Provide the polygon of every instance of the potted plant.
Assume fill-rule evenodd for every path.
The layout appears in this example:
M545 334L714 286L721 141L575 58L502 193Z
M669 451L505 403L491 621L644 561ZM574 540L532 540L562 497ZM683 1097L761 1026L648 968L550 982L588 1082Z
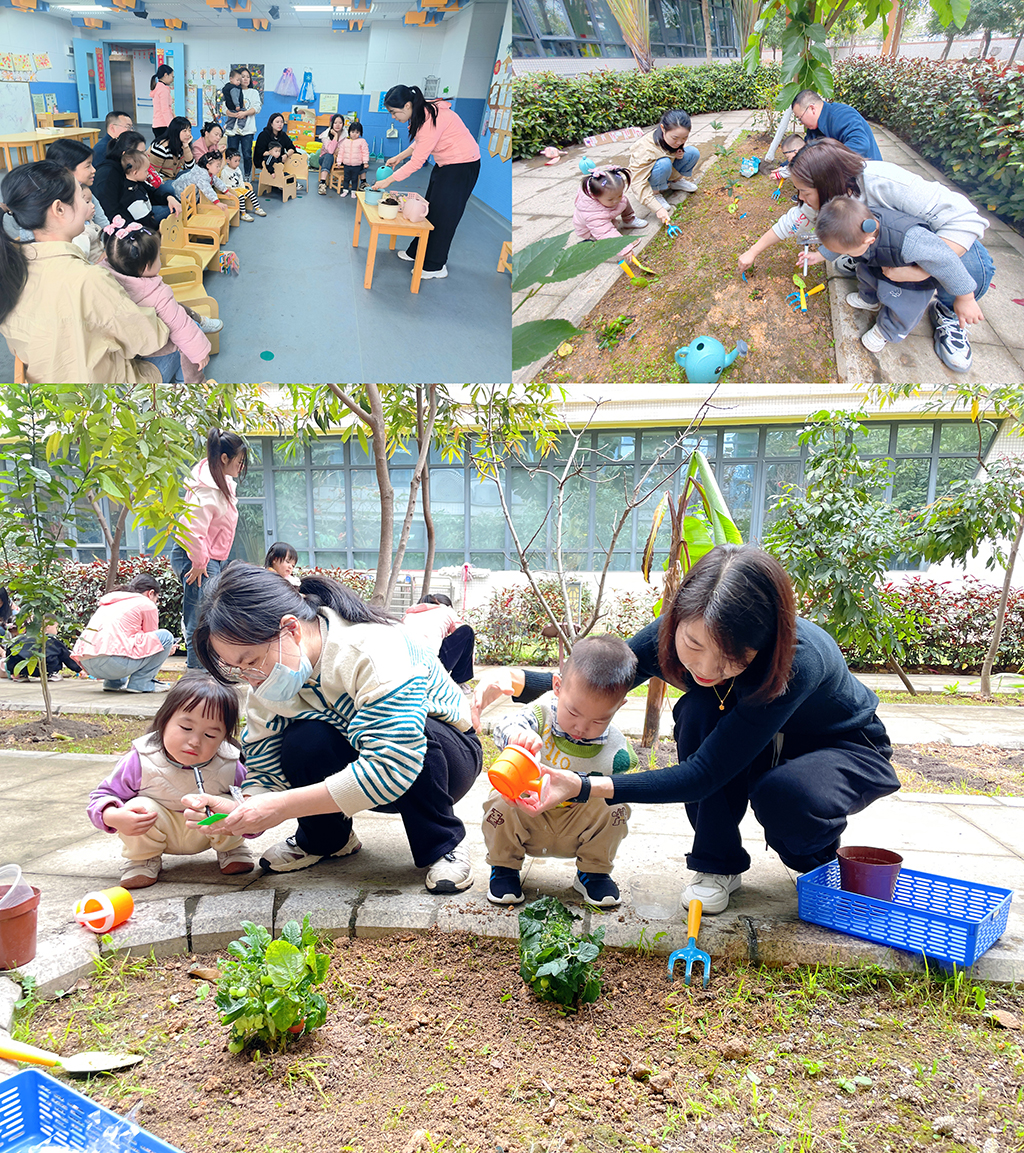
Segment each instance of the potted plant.
M398 216L399 206L398 198L393 195L387 193L382 199L378 207L378 214L383 219L394 219Z

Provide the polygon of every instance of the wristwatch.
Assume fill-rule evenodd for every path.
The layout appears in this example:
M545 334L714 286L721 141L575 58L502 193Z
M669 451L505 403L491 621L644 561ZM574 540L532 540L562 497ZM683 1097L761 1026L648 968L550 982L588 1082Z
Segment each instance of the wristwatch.
M585 803L590 799L591 789L591 780L586 774L578 773L581 783L580 792L574 797L568 799L567 804L581 804Z

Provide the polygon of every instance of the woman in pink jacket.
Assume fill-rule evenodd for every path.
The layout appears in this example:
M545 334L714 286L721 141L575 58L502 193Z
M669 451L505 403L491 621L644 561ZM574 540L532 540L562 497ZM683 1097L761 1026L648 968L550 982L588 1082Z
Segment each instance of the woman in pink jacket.
M173 68L169 65L161 64L149 82L153 106L152 126L154 134L154 141L164 135L174 116L174 94L173 90L174 76Z
M175 639L168 630L158 628L158 581L150 575L140 574L123 588L115 589L101 597L96 609L72 650L72 654L92 677L103 680L103 690L110 692L125 690L135 693L166 691L171 685L156 681L156 675L172 651Z
M183 615L188 669L202 668L194 653L192 635L197 624L204 591L203 580L218 575L231 553L238 517L235 479L246 474L247 448L241 437L234 433L211 428L208 436L206 458L195 465L185 485L187 501L190 507L187 525L179 526L170 559L172 568L183 582Z
M435 160L425 195L430 206L428 218L434 229L429 233L422 275L422 279L443 278L448 276L446 265L451 243L480 172L480 150L476 139L446 101L426 100L421 90L415 86L395 85L385 95L383 104L397 122L409 124L410 146L391 159L392 168L406 158L410 158L388 178L375 184L375 188L386 188L392 183L405 180L422 166L432 153ZM406 251L398 250L397 255L404 260L414 261L418 237L414 238Z

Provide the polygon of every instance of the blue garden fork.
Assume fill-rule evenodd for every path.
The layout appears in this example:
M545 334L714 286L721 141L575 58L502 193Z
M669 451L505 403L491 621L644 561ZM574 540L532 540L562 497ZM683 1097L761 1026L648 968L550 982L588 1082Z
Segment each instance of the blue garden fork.
M686 963L684 981L689 987L694 961L702 961L704 968L703 984L705 988L709 984L711 959L708 953L697 948L696 941L699 931L702 913L702 901L692 899L689 904L687 927L688 943L685 948L672 952L668 960L668 973L670 981L674 979L673 968L678 959L684 959Z

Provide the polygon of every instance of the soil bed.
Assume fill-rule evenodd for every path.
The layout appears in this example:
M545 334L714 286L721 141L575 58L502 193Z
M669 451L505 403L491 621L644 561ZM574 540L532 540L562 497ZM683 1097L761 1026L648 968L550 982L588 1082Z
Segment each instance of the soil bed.
M635 288L624 274L582 324L588 335L572 340L575 351L566 358L554 358L536 379L552 382L681 382L687 379L674 360L675 351L702 335L714 336L729 353L742 338L750 352L724 371L723 378L736 382L836 382L837 371L827 290L810 297L806 314L795 313L785 299L794 289L792 278L801 249L795 241L783 241L760 256L744 283L735 265L738 255L756 241L792 204L793 187L785 182L780 201L770 198L778 184L766 169L749 179L738 176L741 155L765 155L771 137L749 134L733 145L733 155L705 167L699 189L676 208L672 217L683 233L673 242L663 228L638 258L658 273L646 287ZM602 327L622 316L635 318L615 348L599 349ZM824 282L824 264L811 266L805 279L808 290ZM737 193L740 201L732 215L727 209ZM728 181L736 181L731 196ZM653 217L647 229L659 224Z
M44 717L0 729L0 742L7 747L17 747L22 744L30 745L55 742L90 740L105 735L108 731L103 725L92 722L80 721L61 715L48 724Z
M245 1150L249 1153L526 1153L609 1150L778 1153L779 1149L879 1153L922 1148L950 1153L979 1149L994 1136L998 1150L1020 1148L1024 1130L1019 1101L1024 1071L1020 1029L1024 994L1001 988L862 970L767 971L713 962L709 989L667 984L665 960L633 951L602 954L604 992L597 1002L570 1016L535 1000L519 978L516 943L436 933L336 942L325 988L330 1007L326 1026L278 1055L229 1054L212 1002L212 989L187 978L191 964L216 965L218 956L151 962L139 978L112 971L79 985L61 1001L36 1008L18 1034L66 1052L95 1047L144 1051L148 1060L133 1071L84 1083L85 1091L121 1114L141 1100L138 1123L186 1153ZM988 1016L998 1009L1007 1028Z

